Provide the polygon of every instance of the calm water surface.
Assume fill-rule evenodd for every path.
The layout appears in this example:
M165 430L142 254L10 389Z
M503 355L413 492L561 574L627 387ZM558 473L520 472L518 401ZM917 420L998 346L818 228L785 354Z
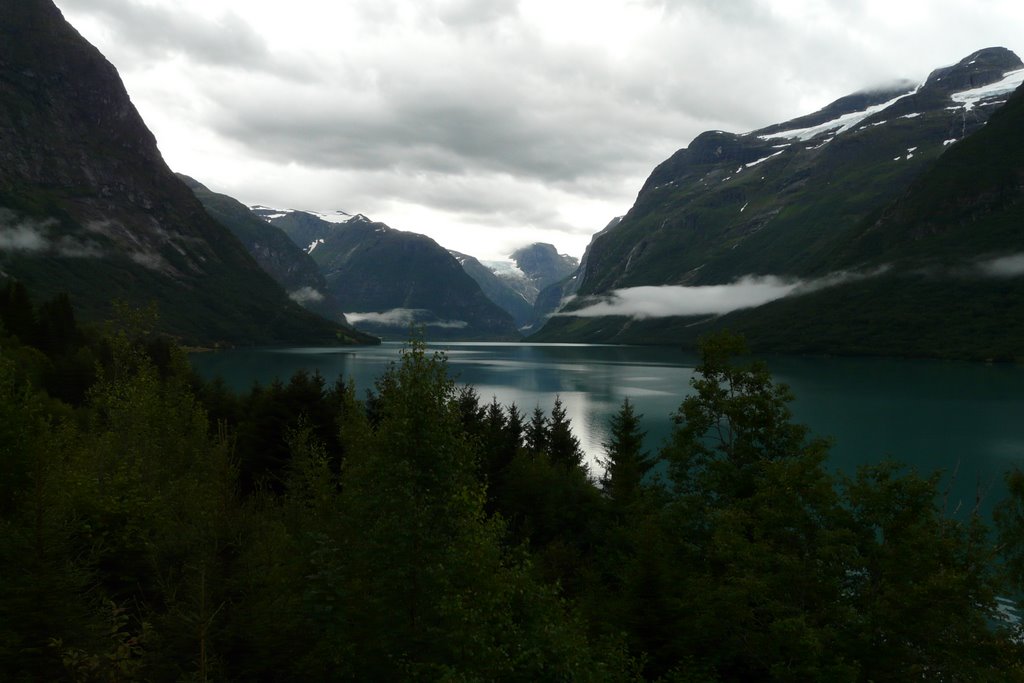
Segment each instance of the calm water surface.
M987 512L1003 492L1001 473L1014 466L1024 466L1024 368L998 365L882 359L776 357L766 359L777 380L789 384L797 397L792 407L796 419L810 426L815 434L835 438L829 464L851 474L858 465L892 457L926 472L941 468L952 474L948 508L952 513L960 503L962 512L974 506L978 491L986 491L981 507ZM671 431L670 417L689 390L696 355L667 347L461 343L432 343L429 348L446 352L451 375L461 384L472 384L486 403L493 395L503 404L515 403L526 414L538 405L548 413L556 396L561 396L575 431L596 470L608 432L608 421L627 395L644 417L648 445L654 452ZM320 372L330 383L340 375L354 379L360 392L370 387L391 361L397 360L403 344L389 342L377 347L265 349L194 354L192 363L205 378L223 377L230 387L245 391L256 381L265 384L301 369Z

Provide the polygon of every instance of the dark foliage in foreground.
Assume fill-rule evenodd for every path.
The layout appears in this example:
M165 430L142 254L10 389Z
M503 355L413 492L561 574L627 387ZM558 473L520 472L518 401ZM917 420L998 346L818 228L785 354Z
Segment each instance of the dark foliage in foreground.
M11 288L0 306L0 666L4 680L493 680L836 681L1021 679L1019 632L998 615L996 598L1022 587L1024 474L1011 474L1011 497L998 510L998 547L976 516L959 522L943 515L936 502L936 481L884 463L838 478L822 467L830 445L790 420L788 388L774 383L763 365L736 363L742 346L732 337L705 342L693 393L682 400L672 440L657 455L666 477L653 478L655 458L642 450L638 418L627 401L614 419L600 482L588 473L562 404L529 416L452 384L443 358L414 342L364 397L348 384L305 374L239 396L194 377L181 351L148 335L144 318L132 317L108 334L83 333L63 300L37 308ZM61 363L89 367L62 394L54 380Z

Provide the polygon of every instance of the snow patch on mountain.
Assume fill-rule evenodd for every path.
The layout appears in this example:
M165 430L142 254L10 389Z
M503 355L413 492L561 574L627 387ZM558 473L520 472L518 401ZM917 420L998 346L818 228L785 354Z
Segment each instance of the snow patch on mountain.
M1024 69L1019 69L1004 74L1002 79L991 84L968 90L954 93L949 97L956 102L966 111L970 111L977 105L986 100L1010 93L1018 88L1024 81Z
M259 205L253 205L248 207L261 218L268 222L295 213L306 213L326 222L341 224L359 219L368 220L361 214L353 215L343 211L339 210L331 212L323 212L307 210L285 209L281 209Z
M913 90L897 96L887 101L868 107L863 110L844 114L832 120L810 127L799 129L794 129L761 135L757 137L764 140L785 139L797 139L804 142L811 140L823 134L833 132L837 135L849 131L869 117L888 108L897 102L916 93L920 86Z
M774 153L767 156L745 164L743 165L747 168L750 168L760 164L765 161L781 154L785 151L785 149L781 149ZM742 167L736 171L738 172L742 170Z
M526 273L519 268L515 261L510 259L506 260L489 260L480 262L489 269L498 277L509 277L527 279Z

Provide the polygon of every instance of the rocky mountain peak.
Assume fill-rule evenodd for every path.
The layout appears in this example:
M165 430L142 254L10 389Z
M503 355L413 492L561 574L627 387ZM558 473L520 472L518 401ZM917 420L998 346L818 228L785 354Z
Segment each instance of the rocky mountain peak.
M535 243L516 250L510 256L516 263L517 267L531 279L540 289L569 275L577 268L579 264L577 259L571 256L558 253L554 245L546 243Z
M990 47L978 51L964 58L955 64L932 71L926 80L923 89L933 89L948 93L952 93L980 87L999 81L1008 72L1024 68L1024 64L1014 52L1002 47Z

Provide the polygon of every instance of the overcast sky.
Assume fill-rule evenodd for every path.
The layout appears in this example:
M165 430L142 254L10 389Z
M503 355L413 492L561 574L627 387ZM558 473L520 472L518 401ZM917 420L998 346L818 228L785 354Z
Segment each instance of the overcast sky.
M501 259L520 245L543 240L577 257L608 220L627 211L651 169L704 130L746 131L808 113L849 92L903 78L923 80L931 69L955 62L982 47L1001 45L1024 54L1024 3L1017 0L503 0L55 0L68 19L115 64L171 167L247 204L365 214L395 228L426 233L445 246L486 259Z

